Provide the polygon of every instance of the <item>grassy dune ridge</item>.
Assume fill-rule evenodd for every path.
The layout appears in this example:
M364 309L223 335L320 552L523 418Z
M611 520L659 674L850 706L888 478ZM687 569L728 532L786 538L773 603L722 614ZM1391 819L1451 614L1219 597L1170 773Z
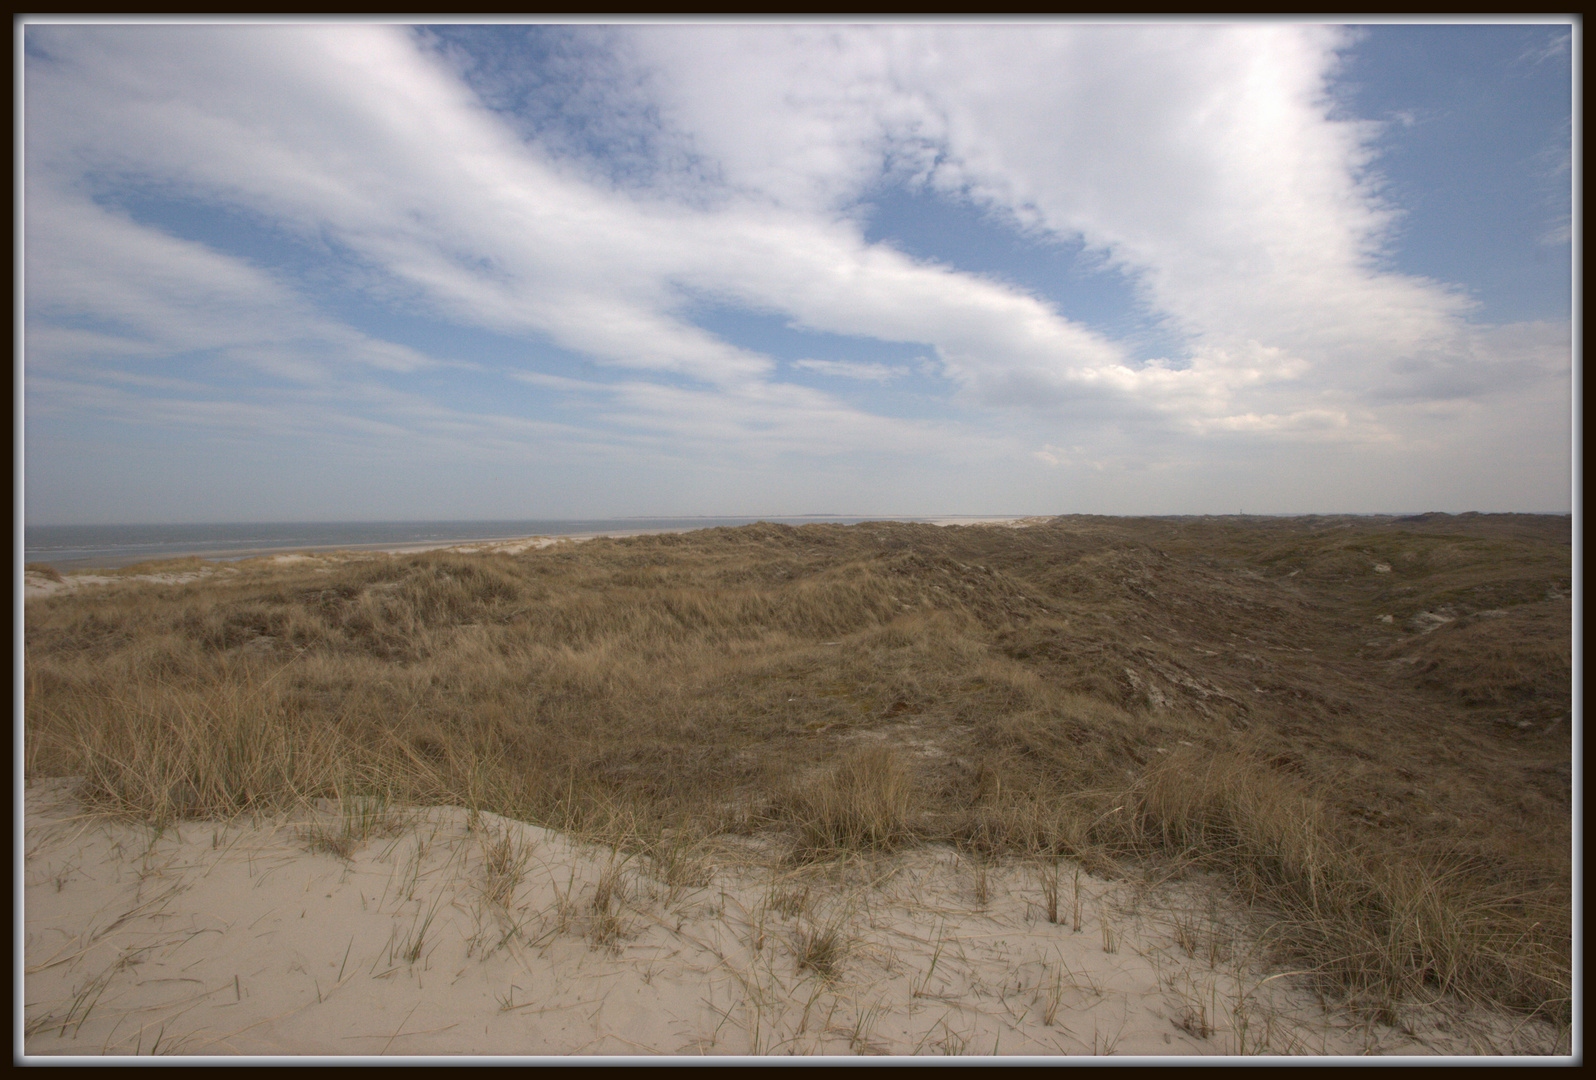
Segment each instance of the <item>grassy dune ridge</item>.
M757 526L567 544L517 555L430 553L184 567L204 573L185 585L144 584L134 567L117 584L32 600L26 605L25 768L30 776L82 776L90 805L154 822L265 812L324 796L453 803L661 852L725 832L767 836L797 860L947 841L978 855L1220 872L1255 905L1285 961L1374 1006L1445 992L1566 1022L1571 1013L1571 555L1569 518L1429 515L1414 519L1056 519L1027 528L898 524Z

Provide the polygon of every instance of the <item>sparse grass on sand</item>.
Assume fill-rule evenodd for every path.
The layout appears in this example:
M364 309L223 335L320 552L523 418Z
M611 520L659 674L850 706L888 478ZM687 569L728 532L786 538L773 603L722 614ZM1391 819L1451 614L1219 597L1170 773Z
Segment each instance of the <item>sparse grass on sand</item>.
M145 584L136 573L98 592L31 599L25 613L25 766L29 777L80 776L85 805L155 823L265 813L330 796L352 810L305 839L337 856L383 827L390 804L454 804L612 842L682 887L703 877L697 844L715 834L755 834L785 845L793 865L935 841L956 843L976 861L1017 854L1041 859L1048 920L1069 922L1069 888L1053 861L1065 855L1102 871L1133 865L1217 871L1269 921L1283 960L1375 1008L1443 993L1566 1023L1571 1014L1571 557L1568 518L1427 515L1417 519L1056 519L1023 529L871 523L852 527L763 525L568 545L516 555L437 553L248 564L176 584ZM799 964L829 979L847 957L836 927L817 922L799 931ZM501 903L515 890L523 854L487 839L484 895ZM596 940L614 941L622 917L618 877L587 914Z

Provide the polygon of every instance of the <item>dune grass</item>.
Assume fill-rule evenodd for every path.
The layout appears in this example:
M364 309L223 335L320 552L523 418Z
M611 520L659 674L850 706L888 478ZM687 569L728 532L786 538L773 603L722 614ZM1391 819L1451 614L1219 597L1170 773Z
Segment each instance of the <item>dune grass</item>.
M912 772L893 749L882 744L851 748L827 771L795 782L790 796L778 807L778 820L784 818L797 827L799 850L806 857L821 858L840 852L857 851L884 852L911 840L915 836L916 786Z
M25 766L29 776L79 776L90 806L155 822L276 812L325 796L348 806L449 802L607 840L652 862L675 888L702 878L701 840L730 832L765 836L799 862L953 842L978 860L1022 854L1054 867L1047 917L1070 921L1061 856L1102 871L1155 862L1220 871L1271 924L1282 958L1378 1008L1443 992L1562 1020L1571 1014L1570 554L1566 519L1460 517L1413 520L1058 519L1032 528L765 525L560 546L516 556L443 552L236 566L183 584L150 584L133 573L99 592L32 599L25 610ZM513 893L516 855L488 846L487 895ZM373 825L358 813L320 838L334 855ZM618 893L592 912L598 936L613 939ZM800 946L818 974L834 967L819 937Z

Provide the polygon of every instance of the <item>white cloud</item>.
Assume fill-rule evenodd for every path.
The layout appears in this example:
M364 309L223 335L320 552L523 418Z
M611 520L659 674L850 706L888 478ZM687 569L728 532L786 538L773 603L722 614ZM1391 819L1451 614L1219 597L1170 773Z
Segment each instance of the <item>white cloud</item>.
M1559 60L1569 55L1571 50L1572 34L1570 30L1565 29L1558 31L1554 31L1544 40L1530 45L1512 62L1514 66L1526 66L1533 67L1548 61Z
M1369 125L1334 118L1325 91L1347 36L1308 25L668 26L591 31L581 117L614 120L598 141L636 147L612 161L581 161L581 139L505 121L459 79L471 62L456 46L425 48L425 35L383 26L29 26L27 70L28 364L70 380L112 364L128 371L194 352L330 394L355 392L374 410L360 422L483 446L565 438L700 453L907 453L947 461L1031 456L1065 475L1073 462L1157 461L1211 439L1372 445L1418 438L1417 407L1436 400L1538 402L1569 371L1566 327L1475 327L1458 289L1386 269L1392 210L1373 193ZM326 250L339 285L408 314L552 344L625 373L606 383L529 370L511 373L528 394L570 394L573 427L427 409L395 380L449 365L338 321L305 284L139 222L90 198L125 185L226 206ZM970 199L1028 228L1075 240L1135 281L1151 312L1184 338L1180 354L1139 364L1122 343L1021 289L864 242L857 201L887 177ZM783 379L773 359L695 324L703 300L776 316L798 329L921 346L969 422L895 420ZM797 369L888 387L908 368L840 359L803 359ZM1133 452L1060 451L1056 443L1118 427L1145 444ZM500 99L515 99L514 71L491 72ZM269 429L254 405L226 415ZM197 412L176 405L162 416L180 424Z
M828 376L863 381L885 383L908 374L910 370L906 365L814 359L802 359L792 362L794 367Z
M1366 183L1375 124L1333 119L1325 87L1350 36L1341 30L1297 24L1232 26L971 26L637 28L667 103L662 109L725 174L728 189L796 208L841 208L895 164L913 163L935 187L967 194L1025 223L1084 243L1135 276L1155 310L1187 333L1194 352L1211 360L1187 380L1205 379L1219 396L1236 390L1221 370L1244 362L1218 359L1262 347L1282 351L1305 366L1299 393L1331 387L1378 392L1404 357L1455 345L1471 302L1450 286L1380 269L1393 214ZM1080 365L1086 381L1155 399L1161 376L1138 379L1104 358ZM1028 370L1024 349L992 349L983 335L982 354L1013 372ZM946 357L953 375L974 382L958 356Z
M1065 392L1076 371L1118 363L1117 348L1026 295L955 271L920 265L889 249L867 247L854 226L790 211L749 208L716 213L645 202L591 188L532 155L399 34L379 27L309 30L269 27L247 37L228 31L143 27L136 32L141 49L80 48L71 81L58 71L36 79L41 168L63 159L102 155L129 171L261 210L304 230L328 229L402 291L460 321L511 332L536 332L609 363L723 383L768 375L769 359L722 342L676 314L691 294L706 293L788 311L803 327L935 345L950 376L980 393L1000 398L1015 379ZM142 85L153 58L188 92L178 103Z
M46 367L118 356L152 361L204 350L222 350L231 360L296 381L318 381L349 362L392 371L413 371L430 365L429 359L402 345L376 340L322 316L285 284L241 260L171 236L56 187L50 178L30 178L25 233L29 363ZM54 320L95 324L95 328L66 325Z
M1346 413L1323 409L1308 409L1285 415L1272 414L1260 415L1252 413L1226 417L1204 423L1197 427L1199 431L1217 430L1274 433L1290 431L1301 432L1324 432L1345 429L1349 422Z
M578 396L594 417L630 439L673 450L708 453L731 448L763 455L794 453L827 457L889 448L905 454L983 456L1006 452L1010 440L962 429L958 426L877 416L854 408L823 392L794 384L752 381L708 389L669 385L633 379L616 382L598 382L519 371L511 376L519 381Z

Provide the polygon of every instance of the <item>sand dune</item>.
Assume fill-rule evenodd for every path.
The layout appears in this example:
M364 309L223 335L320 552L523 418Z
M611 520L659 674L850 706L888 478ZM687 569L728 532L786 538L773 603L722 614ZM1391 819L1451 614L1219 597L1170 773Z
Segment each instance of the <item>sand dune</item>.
M374 552L283 552L228 563L190 559L105 572L24 575L28 598L83 591L79 600L29 604L29 777L74 773L130 730L173 736L164 711L296 741L342 715L266 708L236 712L288 668L303 701L361 702L375 744L309 781L284 776L273 807L291 802L293 790L333 793L351 776L401 776L405 759L485 761L471 726L456 738L444 726L520 708L529 692L516 673L541 664L539 686L575 700L552 762L646 794L655 779L685 799L740 798L744 792L702 766L691 742L712 728L634 729L629 718L674 715L756 724L729 758L727 776L767 753L758 784L759 842L734 836L674 850L632 835L621 851L489 814L456 809L304 804L288 816L188 822L164 830L87 813L68 779L31 779L18 793L23 924L17 1054L50 1055L1568 1055L1573 1029L1505 1010L1527 1007L1487 980L1451 984L1504 1011L1424 1000L1434 982L1402 980L1403 1004L1350 1003L1318 996L1307 974L1278 967L1381 958L1387 880L1339 862L1342 888L1378 890L1317 950L1276 940L1269 913L1313 927L1274 892L1245 912L1195 874L1286 849L1296 817L1278 831L1244 832L1252 847L1191 849L1111 837L1083 848L1049 821L1045 842L968 843L982 805L1021 834L1030 802L957 788L958 801L926 809L958 755L1045 802L1064 782L1109 801L1146 797L1138 821L1178 829L1183 815L1150 804L1204 769L1197 807L1236 805L1269 827L1298 804L1289 784L1274 804L1235 780L1323 766L1352 817L1348 834L1375 845L1383 825L1415 835L1490 839L1498 806L1515 807L1520 846L1567 811L1560 552L1525 546L1502 567L1467 562L1466 538L1391 537L1371 526L1351 542L1315 524L1259 529L1253 545L1292 542L1301 566L1213 570L1206 553L1218 541L1191 523L1056 527L1053 533L923 528L721 531L682 544L589 544L557 553L563 591L545 596L533 550L580 539L545 536L455 544L456 554L529 552L529 560L393 559ZM823 838L807 848L834 861L803 866L785 853L803 830L827 819L786 789L886 795L911 775L920 786L899 832L925 846L867 856L856 839ZM1539 965L1536 908L1461 926L1472 934L1455 952L1542 979L1539 1015L1565 1016L1554 964ZM1499 683L1529 687L1547 713L1481 713L1397 676L1419 661L1474 679L1475 657L1504 656ZM1302 690L1265 771L1223 772L1241 760L1225 748L1265 688ZM1410 590L1518 589L1519 602L1464 611L1430 601L1397 608L1382 589L1401 565ZM245 805L260 794L250 771L230 771L238 740L212 738L186 761ZM146 817L190 813L199 797L159 751L156 799L133 803ZM596 828L621 828L603 813L562 817L505 782L482 803ZM477 773L386 788L423 801L481 796ZM571 625L607 628L579 657L564 625L520 618L526 602L575 613ZM1099 878L1042 850L1146 859ZM653 686L656 656L686 657L697 674L686 688ZM637 829L700 827L639 796ZM439 705L437 723L393 725L391 701ZM1033 775L979 740L1006 739L1053 771ZM594 757L586 726L608 708L610 755ZM1079 695L1122 667L1129 697ZM1490 776L1430 754L1432 743L1490 763ZM891 743L875 773L852 772L866 743ZM1359 545L1378 541L1414 557L1371 565ZM1521 865L1557 874L1562 864L1531 846ZM655 578L634 573L639 553L672 570ZM482 686L430 694L475 670ZM967 851L1007 851L1010 861L981 865ZM722 665L727 639L758 646ZM1472 917L1468 896L1443 896L1449 911ZM678 616L715 612L713 634ZM1171 604L1205 616L1170 625ZM172 670L213 681L165 685ZM712 820L709 831L739 828L735 815ZM396 640L371 626L415 626Z
M788 867L747 850L626 856L521 823L453 808L367 814L371 835L336 853L352 819L329 804L275 820L182 824L164 831L82 814L68 781L50 780L26 791L24 1052L31 1055L492 1055L827 1054L1174 1055L1534 1052L1534 1030L1433 1009L1405 1017L1405 1030L1372 1023L1318 1002L1297 976L1260 966L1261 950L1216 897L1191 884L1161 889L1104 881L1060 863L1051 923L1047 869L1015 863L981 870L947 849L925 849L846 868Z

